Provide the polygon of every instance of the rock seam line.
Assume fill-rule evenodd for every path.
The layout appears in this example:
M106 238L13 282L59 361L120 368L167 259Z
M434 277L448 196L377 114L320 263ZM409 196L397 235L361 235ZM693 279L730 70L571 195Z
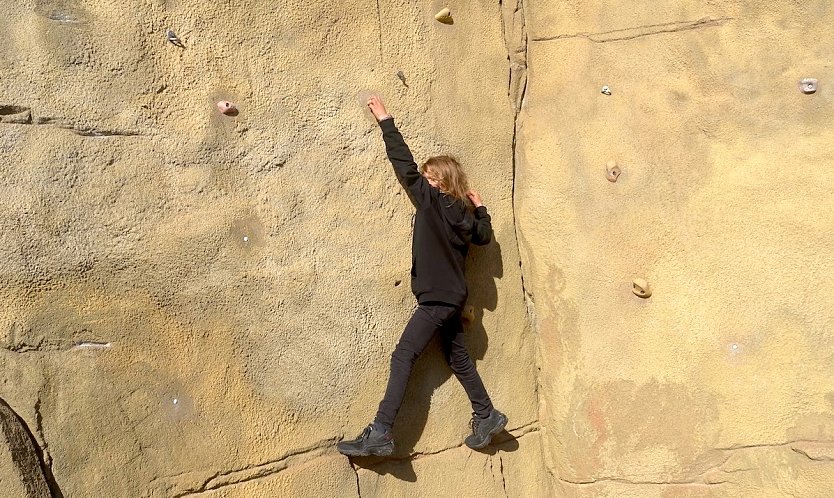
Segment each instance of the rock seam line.
M736 19L730 17L714 18L707 17L694 21L682 21L647 25L595 33L587 32L540 37L531 39L532 41L539 42L579 38L583 38L595 43L602 43L633 40L638 38L660 34L693 30L710 27L719 26Z

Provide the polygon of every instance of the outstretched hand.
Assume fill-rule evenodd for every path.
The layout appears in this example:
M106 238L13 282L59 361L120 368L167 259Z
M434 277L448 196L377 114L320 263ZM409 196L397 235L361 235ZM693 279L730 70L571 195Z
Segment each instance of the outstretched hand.
M483 204L480 196L478 192L473 189L473 190L468 191L466 195L476 208L479 207L483 206Z
M370 97L367 103L367 105L377 121L379 121L389 116L381 100L378 96L374 95L375 96Z

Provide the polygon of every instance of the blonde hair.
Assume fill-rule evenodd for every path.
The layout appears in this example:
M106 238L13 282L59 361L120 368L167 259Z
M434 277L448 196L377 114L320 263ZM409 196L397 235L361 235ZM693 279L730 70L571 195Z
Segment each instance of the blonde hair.
M440 190L456 199L461 200L466 207L471 207L471 202L466 194L469 190L467 175L463 170L459 162L453 157L445 155L431 157L425 161L420 168L420 172L434 179L439 185Z

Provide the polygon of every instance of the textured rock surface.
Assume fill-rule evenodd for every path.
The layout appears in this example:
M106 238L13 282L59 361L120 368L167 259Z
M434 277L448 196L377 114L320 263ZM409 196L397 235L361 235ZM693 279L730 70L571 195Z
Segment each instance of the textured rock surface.
M337 439L355 434L373 417L387 377L389 357L414 304L408 286L412 208L387 164L379 132L358 101L360 91L381 92L419 160L449 151L459 156L493 213L497 243L472 251L470 302L477 310L469 344L496 404L508 413L513 430L536 422L534 342L527 324L512 211L512 135L515 111L508 89L509 70L501 4L470 1L456 3L454 26L433 20L439 4L383 1L195 2L151 1L127 4L110 0L17 0L2 2L0 105L0 334L3 380L0 395L24 408L21 412L44 447L56 479L65 496L175 496L202 491L250 497L263 479L263 496L316 495L308 480L332 490L356 489L356 476L347 459L332 458ZM435 344L420 362L399 422L397 459L460 446L472 410ZM224 117L214 106L219 99L236 103L240 114ZM171 28L186 48L178 48L165 39ZM293 479L279 476L301 464Z
M630 2L460 1L352 0L235 1L6 0L0 7L0 304L0 393L26 421L63 496L493 496L642 497L701 496L826 497L834 485L834 396L832 381L832 198L831 52L827 32L834 16L830 2ZM509 432L483 454L460 447L471 409L434 344L420 360L397 426L397 451L391 459L348 460L334 453L334 442L354 435L369 421L384 390L390 353L414 305L408 287L411 208L386 162L380 136L359 102L369 92L381 92L418 159L450 151L461 159L492 213L497 242L473 250L468 265L476 321L470 328L470 348L494 400L510 416ZM631 293L634 279L646 279L654 294L645 300ZM817 92L803 95L797 84L803 78L818 78ZM216 102L235 102L238 115L221 115ZM453 25L433 19L446 6L452 11ZM622 168L616 182L608 181L608 161ZM168 43L166 30L174 30L183 47Z
M542 425L547 462L566 496L830 496L834 465L814 451L830 454L834 445L834 396L831 385L833 302L831 241L834 234L832 176L820 173L834 162L831 119L833 100L824 83L833 79L831 48L823 35L834 18L831 2L780 4L765 2L634 2L624 9L619 2L550 2L527 0L528 86L519 126L515 203L526 289L530 295L540 338ZM643 277L654 289L646 301L631 294L631 281ZM820 90L811 96L799 92L798 82L806 76L820 79ZM606 180L606 163L614 159L623 170L616 184ZM808 451L796 449L798 444L819 445ZM611 97L600 93L604 84L611 88Z

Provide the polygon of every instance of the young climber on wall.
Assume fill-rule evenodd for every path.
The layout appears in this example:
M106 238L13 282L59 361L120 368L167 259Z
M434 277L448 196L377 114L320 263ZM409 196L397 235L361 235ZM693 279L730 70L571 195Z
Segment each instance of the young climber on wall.
M465 444L473 449L484 448L506 425L508 417L494 408L481 379L465 347L461 311L468 295L464 275L464 263L470 241L478 245L490 243L492 235L491 219L477 192L468 189L467 178L456 160L445 155L429 158L419 170L406 143L378 97L371 97L367 104L381 128L388 156L397 177L416 208L412 245L411 288L419 304L406 327L392 355L391 369L386 391L374 421L355 439L338 443L337 449L347 456L390 455L394 448L392 429L395 417L402 403L413 364L435 334L439 331L446 360L465 390L474 410L471 422L472 434L465 438Z

